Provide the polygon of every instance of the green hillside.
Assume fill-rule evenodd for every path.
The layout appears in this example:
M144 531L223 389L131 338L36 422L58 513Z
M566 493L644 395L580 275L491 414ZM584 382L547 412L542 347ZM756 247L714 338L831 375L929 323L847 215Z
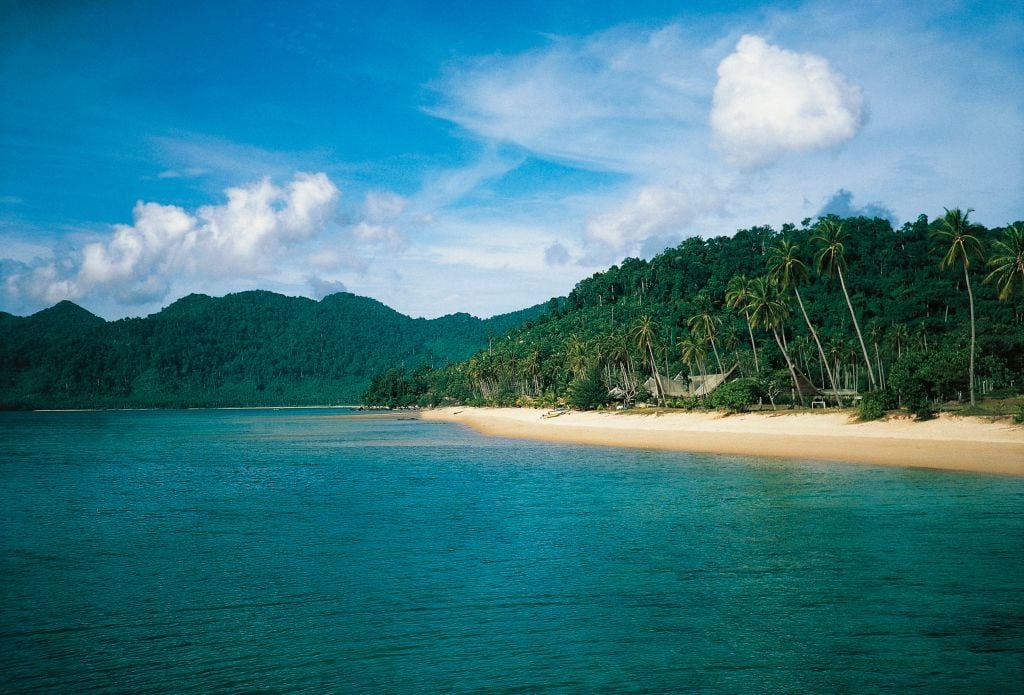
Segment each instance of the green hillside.
M759 227L738 231L733 237L690 238L648 260L631 258L578 283L564 303L462 363L442 370L393 371L378 378L366 395L367 402L510 404L514 403L600 405L612 388L625 393L628 400L657 398L642 386L654 372L682 378L729 370L734 364L745 382L731 390L737 398L788 401L794 396L793 377L803 375L818 388L879 394L872 397L886 406L901 404L923 409L944 399L970 400L970 300L961 256L955 253L943 269L943 259L956 244L944 218L930 222L924 216L895 230L884 218L830 218L781 228ZM989 230L968 222L963 227L975 316L974 389L977 397L1020 392L1024 383L1024 313L1021 226ZM701 405L680 398L677 405ZM999 284L1016 277L1017 286Z
M217 298L193 294L148 317L108 322L67 301L25 318L0 313L0 405L6 408L167 407L357 403L372 376L394 367L441 366L467 358L492 338L541 313L540 307L482 320L462 313L431 320L409 318L374 300L342 292L318 301L254 290Z

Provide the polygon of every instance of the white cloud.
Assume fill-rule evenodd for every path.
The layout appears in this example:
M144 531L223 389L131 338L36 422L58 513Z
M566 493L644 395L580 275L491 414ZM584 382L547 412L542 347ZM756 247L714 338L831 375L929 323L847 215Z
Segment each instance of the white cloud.
M787 153L831 148L844 144L857 134L865 122L867 114L862 90L832 68L827 60L814 54L789 51L770 44L758 36L744 35L737 44L735 52L720 62L711 119L716 144L728 163L742 169L752 169L772 164Z
M311 238L325 227L339 193L325 174L298 174L282 189L266 179L251 185L227 189L227 204L202 206L194 215L177 206L138 202L133 211L133 224L115 224L108 238L92 241L61 258L40 261L7 274L4 287L8 299L20 304L34 301L48 304L61 299L79 299L92 296L113 296L120 304L137 305L166 298L173 282L183 278L210 282L232 275L254 277L276 270L283 252Z
M718 193L707 184L697 191L676 186L646 185L637 190L615 207L593 216L586 223L584 238L588 248L588 258L594 261L606 261L617 260L625 255L650 255L650 241L663 247L678 242L697 219L720 208L721 202Z
M364 211L366 219L372 222L383 222L392 220L400 216L408 206L409 201L404 197L389 191L371 191L366 194L364 206Z
M376 224L365 221L361 221L352 227L352 232L356 240L363 244L381 246L388 250L393 251L397 250L404 245L405 239L396 226Z
M206 175L207 171L201 167L187 167L183 169L170 169L162 171L157 174L157 179L169 179L196 178Z
M656 169L678 169L705 137L707 112L713 80L713 62L695 46L694 37L676 24L653 30L641 30L631 27L615 29L581 39L555 37L544 47L513 56L496 55L451 65L444 78L433 85L439 101L427 111L489 140L516 144L542 157L596 169L626 173L641 173Z

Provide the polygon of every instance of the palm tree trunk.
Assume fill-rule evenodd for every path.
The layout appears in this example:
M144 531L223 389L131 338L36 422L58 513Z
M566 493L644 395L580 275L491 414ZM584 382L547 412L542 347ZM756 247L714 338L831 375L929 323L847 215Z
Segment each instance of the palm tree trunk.
M880 385L883 390L886 388L885 377L877 340L874 340L874 349L876 357L876 363L878 371L878 377Z
M964 268L966 285L969 297L969 301L971 325L971 339L969 361L969 386L970 400L972 408L976 405L975 397L974 370L975 346L975 328L974 307L973 294L969 278L967 263L964 263Z
M702 378L700 389L704 390L699 397L702 402L707 398L707 375L706 364L704 360L697 360L698 368Z
M713 349L716 359L717 364L719 369L719 372L724 374L724 370L721 363L715 342L712 336L709 340Z
M760 372L755 341L750 320L749 314L746 314L747 325L753 352L754 359L755 363L755 370L757 375L759 376Z
M837 268L841 285L853 322L867 368L871 384L873 390L877 390L877 385L865 345L845 284L843 274L841 268Z
M801 297L797 288L794 283L793 289L807 326L816 344L822 363L825 365L830 383L834 392L836 401L839 407L843 407L843 403L839 394L837 385L831 370L828 366L823 349L817 334L810 321L807 314Z
M789 356L780 338L777 330L773 327L772 332L774 337L783 355L790 373L794 388L795 391L800 400L802 406L806 405L800 388L795 369Z
M657 390L659 391L658 396L659 404L664 405L665 401L664 394L664 389L661 380L656 361L650 341L647 341L647 347L652 371Z

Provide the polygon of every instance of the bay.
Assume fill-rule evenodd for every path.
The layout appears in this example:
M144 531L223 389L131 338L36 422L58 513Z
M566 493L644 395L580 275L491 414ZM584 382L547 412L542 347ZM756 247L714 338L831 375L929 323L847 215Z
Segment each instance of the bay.
M1024 479L846 464L607 449L484 438L456 425L325 410L244 411L7 413L0 415L0 685L3 691L525 692L628 691L770 692L1011 691L1024 682Z

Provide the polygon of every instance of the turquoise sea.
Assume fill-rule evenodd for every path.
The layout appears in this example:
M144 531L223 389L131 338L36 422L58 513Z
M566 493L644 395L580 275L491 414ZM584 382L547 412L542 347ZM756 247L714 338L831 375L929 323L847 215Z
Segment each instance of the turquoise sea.
M7 692L705 692L1020 692L1024 684L1024 479L843 464L607 449L484 438L457 425L310 410L256 411L9 413L0 415L0 690Z

